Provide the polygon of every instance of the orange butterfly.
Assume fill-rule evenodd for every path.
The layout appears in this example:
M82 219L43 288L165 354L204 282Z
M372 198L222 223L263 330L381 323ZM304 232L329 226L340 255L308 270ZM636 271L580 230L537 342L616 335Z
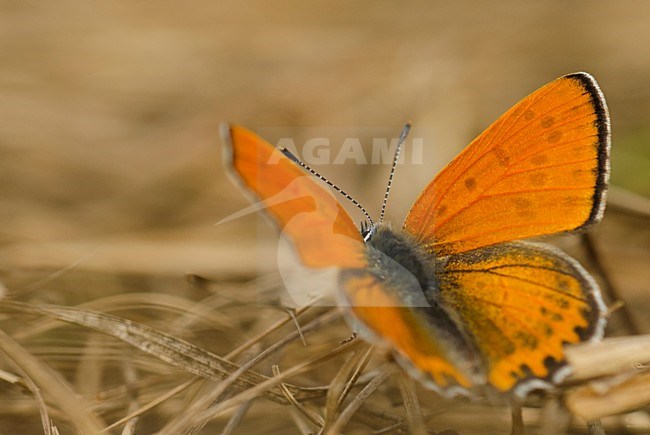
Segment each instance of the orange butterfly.
M554 247L513 240L587 228L602 219L609 173L610 128L606 102L594 78L584 72L563 76L539 89L512 107L459 154L421 193L409 211L401 230L374 223L357 228L348 214L321 183L285 155L269 164L276 148L242 127L229 126L226 143L227 161L237 178L263 203L266 212L292 243L301 261L310 268L337 268L340 294L350 318L365 338L390 346L397 359L417 380L445 395L465 394L486 388L522 396L532 389L549 387L568 375L563 345L602 338L605 322L605 307L596 283L577 262Z

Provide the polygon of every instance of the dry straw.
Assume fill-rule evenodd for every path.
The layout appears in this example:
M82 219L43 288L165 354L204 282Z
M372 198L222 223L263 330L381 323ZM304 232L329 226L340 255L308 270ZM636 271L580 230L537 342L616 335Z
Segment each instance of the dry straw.
M72 433L92 434L107 433L312 433L316 434L359 433L427 433L453 430L463 433L599 433L624 428L639 433L650 433L650 336L645 335L611 282L594 240L583 236L581 248L597 272L610 307L610 326L617 335L598 343L568 347L565 352L573 374L553 391L530 395L522 404L497 397L445 400L418 385L397 367L385 350L371 346L352 333L336 307L309 307L296 310L282 308L272 301L282 283L275 274L248 280L215 281L191 275L184 283L175 274L135 278L130 269L112 272L104 268L82 271L63 265L56 269L23 265L24 256L14 257L14 271L24 271L28 284L13 290L10 285L0 301L0 410L10 432L32 433L40 427L43 434ZM51 295L44 290L59 286L57 295L86 289L89 282L106 294L81 305L41 303ZM157 284L157 291L141 291L141 285ZM114 279L123 280L116 290L110 287Z
M35 355L33 349L5 333L0 334L0 348L6 360L3 382L26 386L34 400L20 398L23 408L14 412L41 414L44 433L54 433L50 421L63 422L86 434L133 430L141 420L163 434L209 432L220 426L222 433L236 433L239 427L246 427L247 414L256 408L271 409L286 430L309 433L337 434L371 429L377 433L426 433L427 428L465 430L473 431L478 424L497 432L508 427L508 404L493 400L475 402L430 400L434 395L419 388L388 359L355 337L336 340L323 331L344 331L338 310L305 308L293 317L287 314L224 357L160 329L110 314L86 308L23 303L4 300L0 306L3 313L15 319L31 317L41 320L15 334L21 342L27 343L62 326L48 319L65 322L110 336L127 344L119 356L135 355L128 348L148 354L160 363L159 379L164 385L155 397L143 392L152 387L141 378L131 362L121 400L95 401L90 390L83 398L70 380L70 372L61 365L64 377ZM612 415L630 413L650 403L650 335L606 339L602 343L570 347L566 354L574 373L567 382L546 398L535 396L513 410L513 433L522 433L523 427L562 430L591 427L592 434L600 427L595 420ZM98 347L90 333L84 345L91 351L77 355L79 367L92 355L107 376L112 365L97 355ZM314 385L315 375L323 367L332 375L328 384ZM304 357L284 361L292 346L304 347ZM550 426L542 420L550 416L557 422L564 421L562 426ZM109 426L108 420L120 410L125 414ZM106 386L99 382L94 393L107 393ZM294 320L304 325L298 331ZM301 345L301 337L306 340L308 346ZM146 417L155 410L155 417Z

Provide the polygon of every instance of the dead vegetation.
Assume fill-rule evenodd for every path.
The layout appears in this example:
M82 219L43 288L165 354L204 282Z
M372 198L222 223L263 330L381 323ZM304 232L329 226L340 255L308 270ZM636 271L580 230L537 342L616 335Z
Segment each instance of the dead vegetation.
M650 300L648 201L650 193L647 78L650 66L643 54L648 36L647 2L573 4L561 9L544 4L452 2L415 3L401 7L362 2L319 2L310 8L297 1L280 8L264 1L241 5L205 1L180 10L174 2L150 3L113 1L101 7L68 2L3 5L0 80L0 283L0 433L363 433L504 433L524 427L527 433L648 433ZM273 301L279 285L274 232L251 216L216 227L212 224L247 204L222 171L217 133L219 121L234 121L254 128L266 127L272 141L287 135L303 140L319 129L334 126L336 134L369 137L376 126L398 130L408 118L433 151L413 171L399 168L388 218L398 223L421 186L481 129L526 93L557 76L584 69L598 78L609 104L613 122L613 180L615 185L605 218L588 243L573 235L553 240L596 275L613 309L604 344L568 350L575 375L555 393L532 397L515 407L494 401L445 400L406 379L385 354L354 337L337 310L320 307L289 311ZM366 205L380 205L387 167L358 167L353 164L318 168Z

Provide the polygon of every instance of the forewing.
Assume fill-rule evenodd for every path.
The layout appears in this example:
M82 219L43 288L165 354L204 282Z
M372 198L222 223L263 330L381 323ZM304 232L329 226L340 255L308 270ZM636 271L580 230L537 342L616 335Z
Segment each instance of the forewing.
M364 267L366 263L363 254L364 245L359 231L350 217L331 194L314 179L270 144L251 132L239 126L229 126L224 138L225 154L225 162L243 186L254 194L256 199L267 214L293 244L305 266L316 268L329 267Z
M539 381L557 382L569 372L565 368L564 345L601 338L605 324L605 308L596 283L577 262L553 247L529 243L511 243L481 249L449 257L439 276L439 290L442 302L454 311L476 346L485 364L488 383L501 392L513 390L523 396L528 389L543 385Z
M472 250L502 242L583 228L600 220L604 207L609 168L610 128L605 100L595 80L587 73L575 73L555 80L531 94L508 111L478 137L445 168L423 191L413 205L403 226L428 249L440 256Z

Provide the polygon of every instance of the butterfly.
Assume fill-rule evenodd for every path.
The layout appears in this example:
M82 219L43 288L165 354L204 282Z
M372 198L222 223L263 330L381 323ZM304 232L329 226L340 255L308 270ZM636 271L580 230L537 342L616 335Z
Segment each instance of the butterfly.
M565 345L600 339L604 334L606 308L596 282L577 261L550 245L521 241L527 238L585 229L599 222L603 216L609 175L610 125L606 102L594 77L582 71L558 78L525 97L478 136L422 190L399 229L369 222L359 227L321 181L304 170L300 162L284 153L278 158L276 148L247 129L228 125L225 138L226 164L239 183L259 200L266 214L290 242L302 264L314 270L336 268L339 294L347 316L365 339L390 347L396 360L418 381L445 396L468 395L488 390L524 396L534 389L550 388L570 374L563 351Z

